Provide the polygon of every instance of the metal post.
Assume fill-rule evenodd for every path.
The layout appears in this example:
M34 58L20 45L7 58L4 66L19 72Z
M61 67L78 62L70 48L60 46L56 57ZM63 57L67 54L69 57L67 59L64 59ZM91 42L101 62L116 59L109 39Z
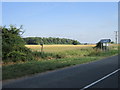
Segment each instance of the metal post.
M102 46L102 42L101 45L101 51L103 49Z
M115 41L117 45L117 40L118 34L117 36L118 31L115 31Z

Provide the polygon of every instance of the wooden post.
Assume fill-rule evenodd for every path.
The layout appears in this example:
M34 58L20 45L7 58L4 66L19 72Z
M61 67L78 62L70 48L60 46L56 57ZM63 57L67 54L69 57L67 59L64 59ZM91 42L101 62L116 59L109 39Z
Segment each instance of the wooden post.
M43 52L43 45L41 45L42 47L41 48L41 52Z
M39 44L41 45L41 53L43 53L43 44Z
M103 46L101 42L101 50L103 50Z
M103 43L103 51L106 51L106 43Z
M107 51L107 42L106 45L105 51Z

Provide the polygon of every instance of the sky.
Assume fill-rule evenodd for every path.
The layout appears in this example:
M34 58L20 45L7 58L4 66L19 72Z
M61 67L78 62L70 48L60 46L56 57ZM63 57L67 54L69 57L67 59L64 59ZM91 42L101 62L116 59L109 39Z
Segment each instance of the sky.
M25 33L21 36L26 37L54 37L65 38L74 39L79 41L82 43L96 43L102 39L106 38L109 39L109 38L113 41L115 41L115 35L114 31L117 31L118 29L118 3L116 2L3 2L2 5L2 25L4 25L8 26L11 24L15 25L18 27L21 25L23 25L23 30L25 30Z

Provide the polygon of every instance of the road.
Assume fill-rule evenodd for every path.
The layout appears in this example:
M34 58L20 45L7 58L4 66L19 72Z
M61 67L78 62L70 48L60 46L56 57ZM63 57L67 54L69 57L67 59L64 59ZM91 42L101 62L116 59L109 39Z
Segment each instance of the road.
M78 65L61 69L48 72L40 74L35 75L31 77L24 78L3 83L3 88L79 88L84 90L86 88L118 88L118 74L119 70L118 65L118 56L114 56L112 57L106 58L104 59L89 63Z

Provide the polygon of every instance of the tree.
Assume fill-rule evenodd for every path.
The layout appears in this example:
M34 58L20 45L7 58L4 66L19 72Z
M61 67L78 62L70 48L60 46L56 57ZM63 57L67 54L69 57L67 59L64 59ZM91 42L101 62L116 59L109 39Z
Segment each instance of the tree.
M19 59L23 60L24 59L25 61L25 57L27 60L27 55L31 52L28 48L23 45L25 45L25 41L21 38L21 34L23 34L23 33L22 29L21 31L22 27L21 25L20 28L15 27L17 26L12 25L11 24L9 28L7 28L4 26L5 27L0 27L0 28L2 31L2 54L3 60L8 59L6 58L10 58L14 60L15 61ZM18 54L18 58L17 56Z
M74 40L72 43L73 45L77 45L80 44L78 41Z
M111 41L111 44L114 44L114 41Z

